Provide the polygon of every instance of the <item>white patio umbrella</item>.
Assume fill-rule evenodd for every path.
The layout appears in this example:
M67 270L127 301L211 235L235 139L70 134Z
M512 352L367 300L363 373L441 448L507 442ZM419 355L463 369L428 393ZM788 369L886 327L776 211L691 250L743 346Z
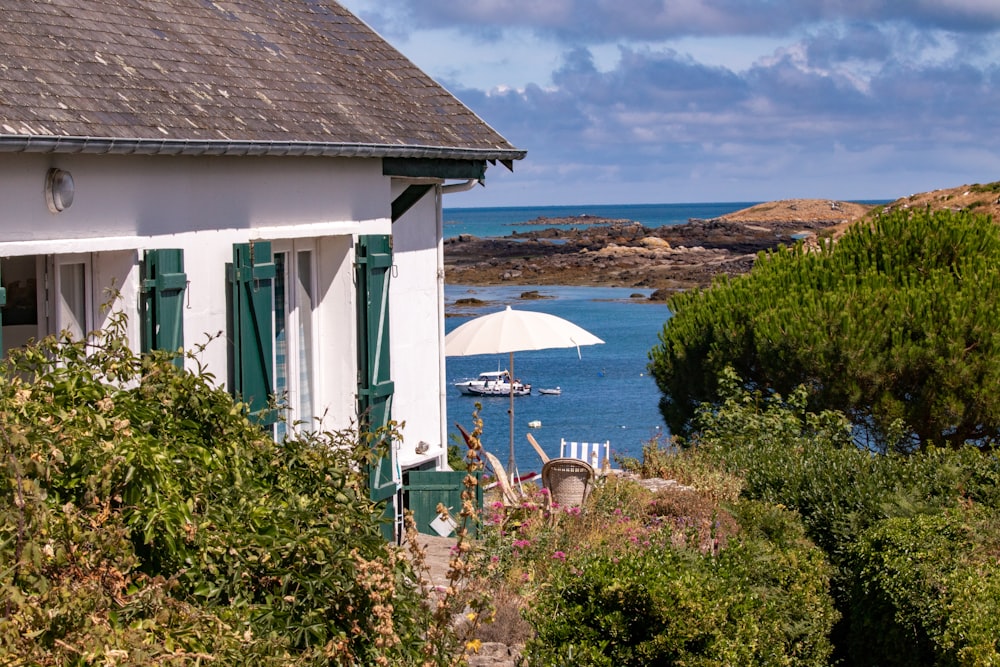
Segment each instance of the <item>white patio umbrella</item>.
M478 317L459 326L445 337L445 356L463 356L510 353L510 375L512 383L514 378L514 352L545 349L577 347L578 357L580 345L604 344L603 340L568 320L546 313L513 309L508 305L505 310ZM515 470L514 444L514 394L512 390L509 409L510 431L509 475Z

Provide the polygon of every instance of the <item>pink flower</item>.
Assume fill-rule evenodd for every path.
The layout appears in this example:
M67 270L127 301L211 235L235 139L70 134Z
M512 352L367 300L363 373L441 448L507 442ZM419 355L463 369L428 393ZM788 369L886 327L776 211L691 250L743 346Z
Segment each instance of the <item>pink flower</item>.
M556 551L552 556L553 559L556 559L561 561L565 561L567 557L567 555L562 551Z
M513 547L517 549L521 549L526 548L530 546L531 542L530 540L515 540L513 543Z

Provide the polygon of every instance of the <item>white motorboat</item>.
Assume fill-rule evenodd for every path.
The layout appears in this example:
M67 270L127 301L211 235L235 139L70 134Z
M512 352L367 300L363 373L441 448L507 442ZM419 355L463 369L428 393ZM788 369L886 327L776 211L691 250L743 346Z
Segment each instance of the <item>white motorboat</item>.
M545 395L561 395L561 387L556 387L554 388L541 388L538 390L540 394Z
M516 397L531 394L531 385L514 380L512 384L510 374L506 369L497 371L483 372L475 380L465 380L454 384L462 394L478 396L509 396L513 385L513 393Z

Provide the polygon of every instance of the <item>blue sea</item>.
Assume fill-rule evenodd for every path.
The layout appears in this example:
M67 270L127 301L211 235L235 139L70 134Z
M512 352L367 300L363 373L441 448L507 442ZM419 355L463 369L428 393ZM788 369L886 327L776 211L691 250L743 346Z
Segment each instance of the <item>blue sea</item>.
M635 292L648 297L650 290L623 288L501 286L477 287L446 285L445 295L448 314L445 325L448 332L471 318L499 310L506 306L549 313L569 320L603 339L605 344L574 349L559 349L515 353L515 376L534 387L532 395L514 398L514 450L518 472L540 471L541 461L525 437L531 432L550 457L558 456L560 439L591 442L610 440L612 454L640 458L643 444L655 438L664 439L668 433L658 408L660 393L647 368L649 351L658 343L658 335L671 314L665 304L630 298ZM686 223L690 218L710 219L751 206L757 202L477 208L446 208L443 212L445 238L467 233L480 237L497 237L554 226L543 222L525 225L541 217L552 218L587 215L640 222L650 227ZM450 386L447 403L448 430L460 444L455 421L471 430L475 401L482 403L483 445L507 465L510 447L509 397L466 397ZM446 358L449 383L476 377L481 372L509 368L508 354ZM472 296L488 303L480 308L457 309L455 299ZM540 300L521 300L519 295L534 288L547 298ZM537 388L561 387L562 395L538 395ZM541 421L541 428L529 428L528 422Z
M530 431L549 456L558 456L561 439L590 442L610 440L612 453L639 458L644 443L668 433L658 408L659 391L647 368L649 350L658 343L658 334L671 314L664 304L631 298L633 294L649 295L651 290L621 288L504 286L482 287L447 285L445 294L448 314L463 314L446 318L446 332L475 317L499 310L506 306L549 313L571 321L603 339L606 344L572 349L559 349L515 353L515 376L533 386L532 395L514 398L514 452L519 472L541 471L541 460L525 438ZM548 219L584 215L636 221L650 227L685 223L692 218L708 219L751 206L756 202L473 208L448 208L443 211L445 238L467 233L480 237L497 237L554 226L546 222L527 224L543 216ZM447 403L449 431L459 443L455 421L471 431L474 405L479 400L484 424L483 445L507 465L510 447L509 397L466 397L450 386ZM509 368L509 354L446 358L447 375L450 383L477 376L480 372ZM481 308L457 310L454 300L472 296L489 304ZM536 288L546 299L522 301L520 294ZM539 395L536 389L560 387L561 395ZM541 421L541 428L529 428L528 422Z
M581 326L606 342L598 345L571 348L519 352L514 354L514 376L533 386L532 394L514 398L514 449L519 472L540 471L542 462L525 437L530 431L550 457L558 456L560 439L591 442L609 440L613 454L640 457L643 443L666 434L666 428L658 409L659 392L646 367L648 351L657 343L657 335L671 314L663 303L639 302L629 296L637 292L647 296L651 291L621 288L496 286L492 287L448 285L445 291L447 312L462 312L465 317L447 317L445 325L448 332L473 317L503 309L508 304L517 309L538 311L556 315ZM510 448L509 397L466 397L451 385L447 402L449 433L459 433L453 423L458 422L471 432L473 410L477 401L483 406L480 415L484 422L483 445L507 466ZM476 377L480 372L509 368L509 354L446 357L448 383ZM488 303L485 307L456 309L455 299L472 296ZM540 300L521 300L521 292L536 288L547 298ZM561 395L541 395L538 388L561 388ZM529 428L528 422L541 421L541 428Z
M610 205L573 205L522 207L444 208L443 213L445 239L465 234L483 237L498 237L510 235L515 232L523 232L553 227L573 227L579 224L555 225L542 221L538 224L526 224L541 218L577 217L584 215L614 219L629 219L653 227L686 223L690 218L710 219L751 206L760 202L730 202L724 203Z

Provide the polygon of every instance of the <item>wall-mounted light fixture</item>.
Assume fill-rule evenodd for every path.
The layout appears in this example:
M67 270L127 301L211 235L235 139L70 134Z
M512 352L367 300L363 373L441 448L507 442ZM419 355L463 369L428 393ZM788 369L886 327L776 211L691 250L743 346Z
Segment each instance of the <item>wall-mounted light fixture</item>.
M427 452L430 448L430 444L425 441L421 440L415 449L416 454L423 454Z
M56 168L50 168L46 174L45 187L45 195L47 206L52 213L59 213L72 205L74 197L75 189L73 178L69 172Z

